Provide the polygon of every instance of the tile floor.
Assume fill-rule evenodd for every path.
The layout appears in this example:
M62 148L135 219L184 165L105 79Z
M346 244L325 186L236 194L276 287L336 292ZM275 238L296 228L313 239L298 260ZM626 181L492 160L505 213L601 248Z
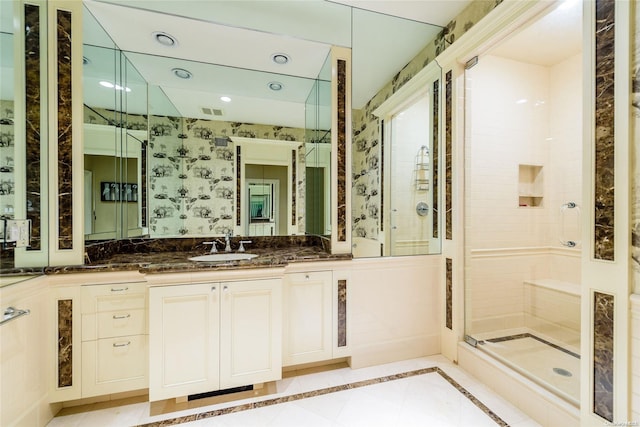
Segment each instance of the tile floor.
M364 426L368 427L385 426L498 426L530 427L538 425L527 416L440 355L353 370L347 367L323 372L300 375L284 379L275 383L276 392L269 395L151 416L149 402L134 403L106 409L92 410L54 417L48 427L105 427L144 426L151 427L172 425L229 427L236 426L326 426L341 427Z

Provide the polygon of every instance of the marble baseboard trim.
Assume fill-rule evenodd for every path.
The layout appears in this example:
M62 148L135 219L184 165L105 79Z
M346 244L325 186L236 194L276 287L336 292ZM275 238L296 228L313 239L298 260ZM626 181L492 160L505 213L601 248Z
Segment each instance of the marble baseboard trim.
M471 393L438 367L430 367L367 380L300 393L251 403L246 403L226 408L203 412L186 416L174 418L140 425L136 427L162 427L176 425L233 413L305 399L342 391L354 389L411 377L419 375L434 373L438 374L468 399L488 416L499 426L507 426L509 425Z
M525 338L532 338L553 348L576 358L580 360L580 355L576 353L548 341L530 333L523 333L519 334L501 337L483 340L488 342L495 343Z

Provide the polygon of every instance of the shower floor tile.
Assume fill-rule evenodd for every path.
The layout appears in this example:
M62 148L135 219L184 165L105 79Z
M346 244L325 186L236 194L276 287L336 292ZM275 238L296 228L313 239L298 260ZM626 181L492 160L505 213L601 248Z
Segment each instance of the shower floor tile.
M478 347L534 380L545 384L574 405L578 405L580 398L580 360L578 356L566 350L560 349L531 336L524 335L483 341Z

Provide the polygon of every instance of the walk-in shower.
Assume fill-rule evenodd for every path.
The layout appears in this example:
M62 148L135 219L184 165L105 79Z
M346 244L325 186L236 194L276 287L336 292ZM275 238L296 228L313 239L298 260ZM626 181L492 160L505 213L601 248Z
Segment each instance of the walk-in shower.
M567 2L515 33L479 57L477 63L465 71L465 229L466 249L465 282L465 333L467 342L578 407L580 398L580 292L582 165L582 61L581 2Z

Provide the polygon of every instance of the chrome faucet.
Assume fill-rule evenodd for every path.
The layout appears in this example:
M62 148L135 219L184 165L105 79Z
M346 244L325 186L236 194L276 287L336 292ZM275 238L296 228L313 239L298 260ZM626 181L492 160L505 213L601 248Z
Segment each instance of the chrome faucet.
M245 252L245 249L244 244L248 244L253 242L249 240L240 240L239 245L240 243L239 249L238 247L238 252Z
M211 248L210 253L218 253L217 244L218 243L223 243L218 239L214 239L216 240L205 242L202 243L205 245L211 245Z
M231 252L232 250L230 242L230 240L232 233L231 231L230 231L225 234L225 251L227 252Z

